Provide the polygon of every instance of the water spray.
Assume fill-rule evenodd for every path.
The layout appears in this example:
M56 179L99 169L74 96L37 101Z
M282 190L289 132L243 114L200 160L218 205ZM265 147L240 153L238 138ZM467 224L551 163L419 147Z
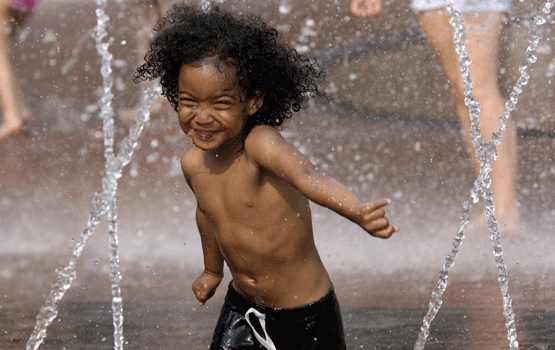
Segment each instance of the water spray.
M136 147L139 136L150 117L150 105L160 93L160 88L152 86L144 90L141 102L137 112L135 123L130 127L129 134L120 144L119 150L116 155L114 148L114 111L112 105L113 96L112 91L113 79L111 66L112 56L108 49L114 38L110 38L107 42L103 41L107 35L106 28L109 18L105 12L107 0L96 0L98 7L96 11L97 19L97 24L94 29L94 35L97 51L102 58L101 71L103 78L103 94L100 101L101 107L100 116L103 121L105 168L105 174L102 180L101 190L95 193L93 200L93 208L90 214L86 228L82 233L74 249L73 254L69 262L64 268L56 270L57 277L53 284L49 295L39 312L35 326L26 346L26 350L37 350L46 337L48 327L58 315L58 305L76 277L76 264L86 245L87 240L94 232L102 215L107 214L110 257L110 273L112 300L112 311L114 330L114 349L119 350L123 349L124 340L123 335L123 306L120 288L121 275L119 268L117 226L117 212L116 199L117 181L121 176L123 168L129 163Z
M518 345L514 311L512 307L512 300L508 291L508 270L503 259L503 252L497 220L494 215L495 209L493 202L493 195L490 189L491 179L489 174L497 157L496 148L501 142L501 134L506 128L506 123L511 113L515 108L524 86L528 83L530 76L527 70L537 59L534 54L542 36L538 28L547 22L548 17L554 5L554 1L548 0L542 9L541 13L535 17L530 29L530 44L527 48L525 61L519 66L520 76L513 88L509 99L505 105L505 111L499 120L497 133L493 134L490 142L484 144L481 134L479 122L480 105L472 96L472 84L468 67L471 63L468 57L465 45L461 42L465 31L460 13L453 8L453 0L446 0L447 9L451 16L450 22L454 29L454 42L460 59L461 73L464 79L465 103L469 108L471 123L470 132L472 139L472 143L476 151L476 158L480 165L480 173L475 182L469 199L463 203L463 213L460 219L460 225L453 241L452 247L440 271L440 277L429 302L429 309L424 318L414 350L423 350L430 331L430 326L442 304L442 296L448 285L449 270L454 264L464 238L464 232L469 220L469 212L471 207L478 202L481 195L486 204L485 213L491 235L495 260L498 271L498 280L502 295L506 329L511 350L518 350Z

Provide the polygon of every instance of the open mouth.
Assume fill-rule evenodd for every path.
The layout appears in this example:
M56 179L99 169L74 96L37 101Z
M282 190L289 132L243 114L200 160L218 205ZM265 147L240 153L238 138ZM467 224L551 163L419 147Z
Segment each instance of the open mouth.
M216 133L217 132L203 131L196 130L195 133L201 140L210 140Z

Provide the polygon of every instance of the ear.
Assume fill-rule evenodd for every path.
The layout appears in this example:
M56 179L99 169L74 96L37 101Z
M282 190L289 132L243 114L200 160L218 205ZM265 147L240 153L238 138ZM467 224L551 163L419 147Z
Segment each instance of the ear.
M247 107L246 111L248 116L252 116L253 115L261 108L263 104L264 96L260 91L256 91L255 96L248 101L247 103Z

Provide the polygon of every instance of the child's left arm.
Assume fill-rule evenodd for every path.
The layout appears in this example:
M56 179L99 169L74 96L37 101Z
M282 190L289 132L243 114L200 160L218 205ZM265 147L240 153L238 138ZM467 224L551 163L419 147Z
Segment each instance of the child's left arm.
M375 203L361 203L345 186L331 178L318 172L313 165L294 147L283 139L280 133L272 127L262 126L252 130L245 144L245 150L248 157L261 167L271 172L297 189L311 201L328 208L356 223L373 236L384 238L390 237L399 228L390 224L382 208L390 203L390 200L382 200Z

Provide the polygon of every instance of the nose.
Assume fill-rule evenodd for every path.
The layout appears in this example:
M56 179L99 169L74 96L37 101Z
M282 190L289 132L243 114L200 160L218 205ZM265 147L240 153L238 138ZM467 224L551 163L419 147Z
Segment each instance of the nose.
M194 119L195 119L195 122L202 125L209 124L213 121L213 118L208 110L204 108L200 108L202 109L198 109Z

